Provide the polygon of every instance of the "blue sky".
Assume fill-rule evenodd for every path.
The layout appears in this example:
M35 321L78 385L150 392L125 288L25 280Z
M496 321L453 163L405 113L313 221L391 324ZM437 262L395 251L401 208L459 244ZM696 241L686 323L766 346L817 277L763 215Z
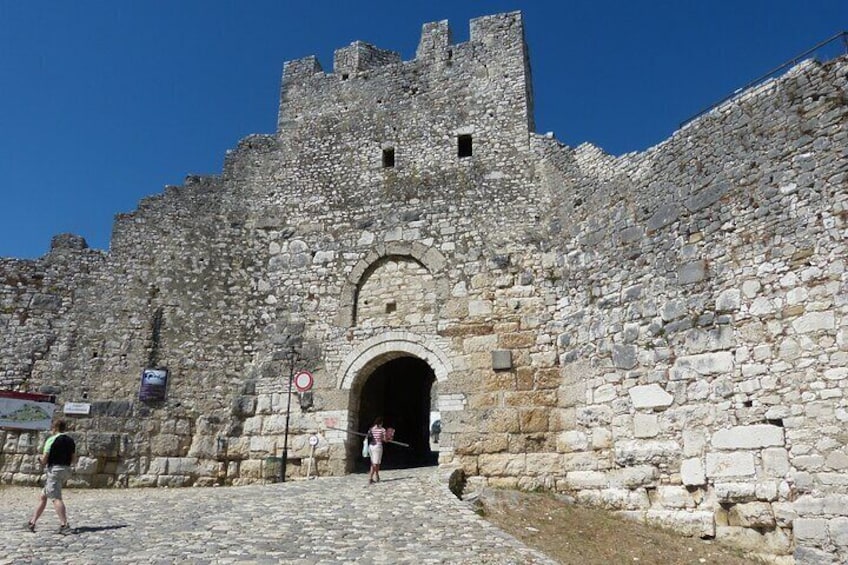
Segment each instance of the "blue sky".
M478 15L523 10L534 78L537 132L553 131L559 140L573 147L587 140L614 154L646 149L671 135L681 121L820 41L848 27L847 0L664 0L651 2L590 0L530 1L289 1L114 0L40 1L0 0L0 257L35 258L47 252L52 235L65 232L81 234L93 248L108 249L114 214L132 211L142 197L161 192L166 185L181 184L187 174L220 174L225 151L248 134L274 132L282 62L313 54L331 71L333 50L359 39L400 53L405 61L413 58L423 22L449 19L457 42L468 39L468 20Z

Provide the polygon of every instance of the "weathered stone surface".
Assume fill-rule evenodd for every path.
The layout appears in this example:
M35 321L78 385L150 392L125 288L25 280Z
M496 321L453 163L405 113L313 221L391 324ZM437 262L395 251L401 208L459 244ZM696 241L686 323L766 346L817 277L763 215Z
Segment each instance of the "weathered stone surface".
M775 518L770 504L763 502L749 502L751 503L736 504L729 509L728 514L729 526L740 526L752 528L758 528L771 529L775 527Z
M628 391L633 406L638 409L643 408L651 409L669 407L673 402L673 397L664 390L657 384L631 387Z
M645 513L645 518L648 523L675 530L690 536L711 537L715 535L715 523L712 513L701 511L669 510L650 510Z
M719 430L712 435L712 447L719 449L749 449L763 447L780 446L784 444L783 428L776 426L761 424L763 425L737 426L732 428Z
M722 503L735 503L752 501L756 499L756 485L752 483L716 482L714 486L714 493L717 500Z
M682 484L689 486L699 486L706 483L706 476L703 464L701 458L690 458L682 461L680 473Z
M708 477L718 477L745 476L753 475L755 470L753 453L745 452L717 453L713 452L706 455L706 472Z

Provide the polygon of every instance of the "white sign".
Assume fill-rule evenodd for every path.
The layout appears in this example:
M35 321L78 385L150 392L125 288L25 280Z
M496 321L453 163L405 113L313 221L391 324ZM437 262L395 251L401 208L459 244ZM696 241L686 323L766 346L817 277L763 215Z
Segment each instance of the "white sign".
M294 375L293 380L295 386L299 392L304 392L308 391L312 388L314 381L312 374L310 372L303 370Z
M319 441L319 437L315 435L311 435L309 438L309 444L314 447L318 445Z
M89 415L91 407L90 403L66 402L64 405L63 410L64 414L81 415Z

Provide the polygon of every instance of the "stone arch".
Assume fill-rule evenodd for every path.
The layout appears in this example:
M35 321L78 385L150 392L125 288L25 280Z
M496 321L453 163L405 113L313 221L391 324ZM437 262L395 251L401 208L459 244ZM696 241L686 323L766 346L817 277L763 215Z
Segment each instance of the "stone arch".
M452 369L449 359L442 351L428 344L424 338L411 332L395 331L382 334L366 340L346 356L341 365L337 385L340 390L352 390L357 376L369 373L374 367L396 358L407 356L414 356L426 362L432 369L438 382L445 381Z
M385 258L395 256L410 257L426 268L436 279L436 291L440 301L445 300L449 294L447 280L443 277L435 276L444 270L447 263L445 257L435 248L426 246L418 242L390 242L377 245L360 259L348 275L341 292L337 322L339 326L350 327L356 324L356 313L357 295L363 277L374 264Z

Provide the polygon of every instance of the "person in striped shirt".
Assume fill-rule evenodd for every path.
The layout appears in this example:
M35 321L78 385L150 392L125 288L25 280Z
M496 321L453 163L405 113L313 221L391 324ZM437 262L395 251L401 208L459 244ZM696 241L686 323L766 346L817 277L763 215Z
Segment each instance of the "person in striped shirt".
M377 417L374 422L373 426L368 431L368 437L371 465L369 475L369 485L376 481L380 482L379 472L382 459L384 442L387 441L386 430L383 426L383 421L382 417Z

